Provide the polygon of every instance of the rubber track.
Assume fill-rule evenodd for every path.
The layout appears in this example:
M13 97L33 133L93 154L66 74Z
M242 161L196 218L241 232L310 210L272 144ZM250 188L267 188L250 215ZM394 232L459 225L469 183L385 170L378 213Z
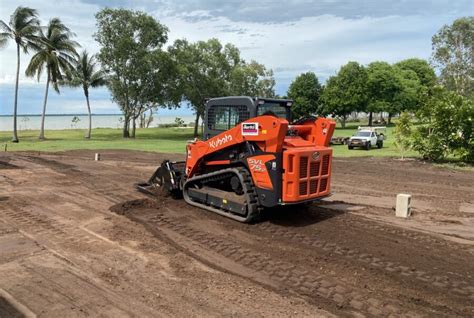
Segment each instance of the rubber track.
M189 204L205 210L225 216L238 221L247 223L252 222L259 218L261 214L262 208L259 204L257 194L250 173L245 168L239 167L235 167L213 172L207 174L199 175L188 180L184 185L184 189L188 188L190 183L197 181L204 183L213 182L223 180L237 174L241 176L243 183L243 188L247 197L247 211L251 214L244 217L224 210L220 210L214 206L208 206L203 203L189 199L194 203L188 202ZM185 200L187 201L185 194Z

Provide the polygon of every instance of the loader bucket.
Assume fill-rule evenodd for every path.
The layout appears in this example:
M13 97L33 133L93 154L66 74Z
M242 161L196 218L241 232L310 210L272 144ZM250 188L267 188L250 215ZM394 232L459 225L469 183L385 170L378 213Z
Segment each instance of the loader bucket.
M161 164L156 170L147 182L137 183L136 186L137 190L146 194L157 196L171 194L174 196L178 195L180 192L180 188L179 183L181 175L183 171L181 171L184 167L184 162L171 162L168 160L164 160Z

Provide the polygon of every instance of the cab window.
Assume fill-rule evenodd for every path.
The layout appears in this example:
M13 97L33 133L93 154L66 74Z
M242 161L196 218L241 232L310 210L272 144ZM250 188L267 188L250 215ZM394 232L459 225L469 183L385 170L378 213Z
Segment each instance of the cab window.
M274 115L280 118L288 119L287 118L287 111L286 107L278 103L274 103L266 102L264 104L258 105L257 112L257 116L264 115Z
M246 120L250 119L250 113L246 106L239 106L217 105L213 105L208 112L208 121L207 125L210 130L219 130L223 131L231 129L239 123Z

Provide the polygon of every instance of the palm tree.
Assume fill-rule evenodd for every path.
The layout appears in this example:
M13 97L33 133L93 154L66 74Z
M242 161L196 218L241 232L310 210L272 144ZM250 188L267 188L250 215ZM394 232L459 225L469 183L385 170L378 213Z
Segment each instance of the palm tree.
M59 86L58 82L66 77L70 77L71 71L74 67L75 57L77 57L77 53L75 48L80 44L70 39L75 35L62 23L59 18L52 18L47 26L41 31L38 37L38 45L37 52L31 59L26 71L26 76L32 76L37 75L38 80L45 69L47 80L46 84L39 139L44 139L44 125L49 86L52 83L54 90L59 93Z
M89 126L88 131L85 138L91 138L91 130L92 126L91 111L89 99L89 89L98 87L102 86L106 84L106 78L105 73L102 69L97 69L97 63L94 55L89 56L88 52L85 50L81 52L81 53L78 59L75 64L75 67L72 73L71 80L65 82L64 84L68 86L77 87L82 86L86 100L88 112L89 120Z
M4 47L10 38L16 42L17 50L17 64L14 101L13 118L13 135L12 142L18 142L19 140L17 134L17 111L20 62L20 49L22 49L24 53L28 53L28 49L35 47L36 34L39 29L39 21L37 17L37 11L34 9L19 6L10 17L10 20L8 25L2 20L0 20L0 47Z

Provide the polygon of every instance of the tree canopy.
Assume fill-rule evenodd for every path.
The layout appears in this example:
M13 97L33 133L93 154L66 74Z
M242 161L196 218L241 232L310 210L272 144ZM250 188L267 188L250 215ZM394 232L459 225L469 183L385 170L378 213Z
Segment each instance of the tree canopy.
M296 118L302 117L306 115L322 115L323 109L320 100L321 94L323 89L315 73L311 72L303 73L297 76L290 86L287 93L288 97L294 100L294 104L292 108L293 116Z
M199 118L203 118L205 101L208 98L231 95L266 96L274 96L274 85L273 72L255 61L247 63L241 58L239 50L232 44L222 45L219 40L213 39L192 43L181 39L175 41L173 45L169 47L168 51L177 69L177 91L183 101L188 102L196 114L194 134L197 136Z
M432 60L433 64L440 70L440 82L448 89L454 91L464 96L471 96L474 92L474 16L456 19L451 25L444 25L432 38L432 45L433 49Z
M393 114L397 113L399 110L397 106L396 99L402 88L402 84L399 77L389 63L377 61L369 64L367 68L368 78L367 84L368 94L368 102L366 110L369 114L369 125L372 125L372 116L373 112L380 112L384 111Z
M356 62L352 61L341 67L337 74L329 78L323 93L322 98L324 105L325 112L333 115L340 119L342 126L345 127L345 123L348 115L355 111L362 111L366 109L368 99L367 82L367 71L363 66Z
M168 85L173 82L174 69L168 56L162 49L167 40L168 29L148 14L138 11L105 8L96 14L98 30L94 37L101 47L97 57L108 76L108 84L113 99L120 107L125 116L123 131L123 137L129 137L129 125L132 120L132 137L134 137L136 119L150 107L167 104L170 99Z

